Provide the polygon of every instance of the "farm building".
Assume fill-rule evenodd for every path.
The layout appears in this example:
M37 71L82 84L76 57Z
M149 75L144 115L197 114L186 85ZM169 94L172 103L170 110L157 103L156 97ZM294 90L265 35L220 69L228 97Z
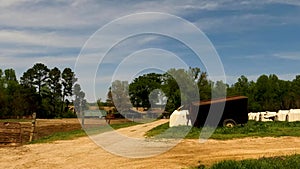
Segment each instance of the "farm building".
M286 117L286 121L290 122L299 121L300 121L300 109L290 109Z
M249 120L260 121L264 122L267 121L285 121L289 122L300 121L300 109L291 109L289 110L280 110L277 112L268 112L270 111L262 112L258 112L254 113L252 112L248 114L248 118Z
M279 110L275 117L275 120L278 121L287 121L286 116L287 118L287 114L289 113L289 110Z
M259 120L260 113L258 112L252 112L248 113L248 120L260 121Z
M219 121L218 125L221 125L230 127L239 124L243 124L247 123L248 119L248 98L244 96L235 96L233 97L221 98L203 101L192 102L190 106L190 111L189 109L191 120L193 125L197 127L203 126L206 122L207 125L214 125L215 121L218 120L217 117L220 117L220 121ZM208 115L212 107L213 108L212 115Z

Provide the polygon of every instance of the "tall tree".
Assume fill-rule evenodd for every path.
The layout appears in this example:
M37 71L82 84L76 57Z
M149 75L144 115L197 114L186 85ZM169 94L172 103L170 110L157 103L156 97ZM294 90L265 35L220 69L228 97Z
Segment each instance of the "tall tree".
M216 98L220 97L224 97L226 96L227 88L228 90L228 85L226 84L221 80L219 82L218 80L215 84L213 89L214 95Z
M112 93L111 88L110 86L109 88L109 92L108 90L106 102L108 106L114 106Z
M8 81L13 81L17 82L16 73L15 75L15 70L11 69L7 69L4 71L5 75L5 80Z
M74 87L74 98L75 96L74 103L75 110L77 113L77 115L81 115L82 116L84 111L86 108L86 100L84 99L85 95L85 93L81 90L81 86L79 84L75 84Z
M65 68L63 71L61 77L62 75L62 84L63 88L62 95L62 101L65 102L66 97L72 96L73 94L73 87L77 80L77 78L75 78L75 73L69 68ZM61 113L64 109L63 105L62 103L61 111Z
M198 71L179 69L170 69L164 74L163 81L163 88L162 86L163 91L168 98L168 100L166 106L166 111L172 112L180 106L182 105L180 104L187 105L193 101L199 100L199 90L196 82L198 77L199 72Z
M128 88L129 88L128 82L127 81L123 81L117 80L113 82L112 85L111 89L112 93L113 102L115 106L116 107L118 112L123 113L127 112L131 106L130 101Z
M294 99L294 105L296 108L300 108L300 75L297 75L295 79L292 82L292 90L291 88L292 95Z
M37 91L39 98L37 99L38 101L38 105L37 116L40 117L47 117L48 112L43 110L43 95L48 93L47 92L48 88L47 83L49 76L49 70L47 66L41 63L36 63L34 66L26 71L21 78L21 84L25 85L29 87L35 87ZM47 106L47 103L44 104L45 105ZM41 113L44 112L43 114Z
M49 70L47 66L41 63L36 63L34 66L26 71L21 78L21 83L27 85L36 87L37 91L40 96L42 96L42 90L47 84Z
M52 113L50 114L54 115L52 116L59 115L60 111L56 108L60 108L59 107L58 105L60 104L62 92L62 85L60 82L61 77L61 73L59 69L56 67L52 69L51 69L49 73L48 85L49 89L50 104L52 107Z
M238 95L246 95L244 96L248 95L249 91L248 92L249 88L249 83L247 78L243 75L242 75L234 85L233 87L234 87L235 94Z
M200 72L200 74L199 78L197 82L198 88L199 90L200 100L206 100L211 98L211 92L213 84L213 82L208 79L207 74L206 72Z
M15 72L13 69L6 69L4 72L4 84L6 95L6 100L5 98L6 104L6 109L8 112L8 113L12 112L13 114L11 115L15 115L17 114L13 111L14 107L13 102L14 98L13 96L18 87L19 84L18 84Z
M39 97L34 88L27 88L29 87L19 85L16 89L12 97L13 97L12 102L13 108L11 113L15 116L25 116L32 115L33 112L37 112L38 104L36 101Z

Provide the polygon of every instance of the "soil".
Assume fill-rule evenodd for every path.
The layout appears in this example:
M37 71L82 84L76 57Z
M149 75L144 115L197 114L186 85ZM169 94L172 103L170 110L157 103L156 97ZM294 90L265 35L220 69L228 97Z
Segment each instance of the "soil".
M195 139L187 139L183 140L172 149L159 155L147 158L129 158L115 155L108 152L96 144L88 137L82 137L73 140L57 141L52 143L24 145L19 147L10 147L0 148L0 164L1 168L101 168L111 169L118 168L126 168L130 169L135 168L186 168L191 166L195 166L199 164L210 165L215 162L227 159L241 160L242 159L266 157L300 153L300 138L296 137L282 137L274 138L270 137L260 138L249 138L228 140L224 141L216 140L208 140L202 143ZM143 139L143 134L150 129L158 125L166 122L166 120L161 120L156 122L120 129L118 132L128 136ZM142 148L136 151L143 151Z
M36 128L35 130L34 139L38 139L42 137L48 136L54 133L59 132L65 132L69 131L78 130L82 128L81 123L80 125L79 119L75 118L70 118L68 119L37 119L36 122ZM31 129L31 122L27 121L29 122L20 122L23 130L23 133L22 137L23 143L25 143L29 141L29 136ZM106 123L104 119L86 119L86 126L87 128L92 127L97 127L102 125L106 125ZM122 123L129 120L125 119L113 119L112 121L111 119L111 124Z

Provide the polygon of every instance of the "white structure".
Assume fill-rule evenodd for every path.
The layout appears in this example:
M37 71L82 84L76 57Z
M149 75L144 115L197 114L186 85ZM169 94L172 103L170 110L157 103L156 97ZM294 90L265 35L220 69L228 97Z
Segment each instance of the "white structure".
M288 112L289 114L289 110L279 110L277 114L276 115L275 120L278 121L287 121L286 117L287 117Z
M258 112L254 113L252 112L248 114L248 119L251 120L266 122L267 121L274 121L272 120L279 121L285 121L289 122L300 121L300 109L291 109L289 110L280 110L277 112L272 112L268 111L264 112Z
M277 112L266 111L263 117L264 120L267 121L275 121L275 119Z
M258 119L259 113L255 113L252 112L248 113L248 120L251 120L258 121Z
M258 121L266 122L267 121L274 121L270 118L272 117L272 112L270 115L269 111L265 111L267 112L260 112L259 118Z
M176 110L171 114L170 118L169 127L178 126L184 126L182 125L187 126L192 126L191 119L190 121L189 115L189 111L187 110Z
M260 121L264 121L262 122L269 121L274 121L271 119L274 119L276 115L276 112L273 112L268 111L264 112L258 112L252 113L254 112L248 113L248 118L249 120Z
M290 109L289 113L287 114L286 119L288 122L300 121L300 109Z

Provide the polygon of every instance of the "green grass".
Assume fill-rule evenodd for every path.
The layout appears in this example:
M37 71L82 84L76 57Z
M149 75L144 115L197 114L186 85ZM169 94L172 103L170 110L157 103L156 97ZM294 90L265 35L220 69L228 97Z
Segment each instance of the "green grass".
M253 137L268 137L291 136L300 136L300 122L261 122L249 121L246 125L242 126L238 126L231 128L222 127L218 127L214 132L210 138L223 140L230 139L238 138ZM159 126L153 129L146 133L147 137L170 138L181 138L198 139L202 128L189 127L185 126L181 126L169 128L168 123Z
M296 169L300 167L300 155L292 155L288 156L282 156L265 158L255 159L249 159L240 161L228 160L222 161L218 163L214 164L210 167L205 167L204 165L200 165L196 167L192 167L191 169Z
M47 143L59 140L69 140L74 139L80 137L87 136L87 132L90 136L90 134L99 134L111 130L111 128L116 129L133 126L134 125L140 124L141 123L131 122L127 122L125 123L115 124L111 124L109 128L109 126L103 126L96 128L92 128L84 130L82 129L65 132L57 132L52 134L30 142L30 144L41 143Z
M47 143L59 140L69 140L80 137L85 136L86 136L86 134L84 130L80 129L81 130L76 130L65 132L57 132L52 134L48 136L46 136L36 140L33 140L33 141L29 143L31 144L40 143Z

